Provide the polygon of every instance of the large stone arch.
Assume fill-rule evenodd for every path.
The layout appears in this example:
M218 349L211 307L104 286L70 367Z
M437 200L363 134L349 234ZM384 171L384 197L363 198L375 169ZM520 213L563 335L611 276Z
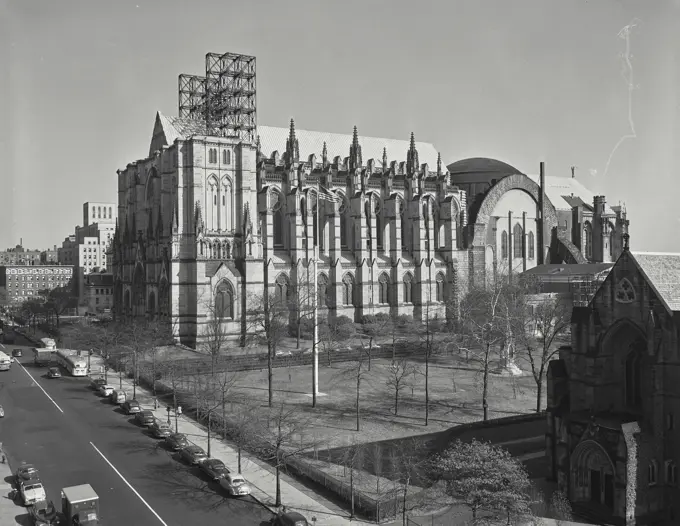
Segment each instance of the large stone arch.
M481 225L488 225L492 213L498 202L504 194L511 190L520 190L525 192L531 196L538 206L541 191L540 186L526 175L518 174L514 174L505 177L496 183L488 192L484 197L479 207L474 216L473 223ZM544 219L545 231L548 235L544 237L544 244L550 240L549 236L553 229L557 227L558 223L556 211L554 206L549 199L547 195L545 195L544 205L545 209L545 217ZM473 246L484 246L486 243L486 229L475 229L473 241ZM545 251L545 247L541 247L541 250Z
M628 318L620 318L613 323L600 337L598 348L599 351L606 350L612 346L617 346L618 344L626 342L632 344L636 339L647 340L647 335L644 329L632 320Z
M612 508L614 507L615 490L614 483L616 476L616 468L610 456L602 445L591 439L587 439L578 444L570 456L570 468L571 472L570 497L573 502L595 502L607 505ZM594 487L594 483L599 483L600 487Z

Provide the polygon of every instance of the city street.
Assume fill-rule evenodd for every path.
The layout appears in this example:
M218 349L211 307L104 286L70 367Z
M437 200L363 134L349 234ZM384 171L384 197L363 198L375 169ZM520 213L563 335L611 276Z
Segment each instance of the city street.
M272 514L251 498L231 499L223 496L217 486L199 474L197 469L182 464L161 446L162 442L152 438L107 400L102 399L89 388L89 378L74 378L67 375L60 379L46 379L46 369L33 367L30 343L18 335L16 344L6 345L3 350L9 354L15 348L23 348L23 357L7 372L0 372L0 403L5 409L5 418L0 420L0 439L7 454L13 471L23 461L35 464L40 471L49 498L59 506L61 487L90 483L100 497L100 513L105 524L186 526L192 524L262 525L268 521ZM17 506L17 516L23 510Z

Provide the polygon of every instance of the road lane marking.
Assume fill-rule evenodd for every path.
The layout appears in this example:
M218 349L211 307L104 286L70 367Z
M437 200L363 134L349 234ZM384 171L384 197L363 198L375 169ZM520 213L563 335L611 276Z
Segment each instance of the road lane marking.
M156 512L144 499L125 478L94 444L90 440L90 443L93 448L115 472L121 479L133 492L141 501L153 514L160 522L164 526L168 526L163 520Z
M36 385L40 388L45 395L55 406L63 415L64 412L60 407L45 390L25 368L21 363L17 361L16 363L18 363L21 367L31 379L34 383Z

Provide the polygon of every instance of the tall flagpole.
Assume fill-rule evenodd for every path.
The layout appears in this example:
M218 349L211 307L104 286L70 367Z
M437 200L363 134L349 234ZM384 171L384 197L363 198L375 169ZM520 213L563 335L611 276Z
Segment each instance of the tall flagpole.
M318 247L320 239L319 236L320 210L321 205L319 181L317 176L317 192L316 215L315 235L316 241L314 244L314 257L313 296L313 382L312 407L316 407L318 391L318 301L318 292L317 288L318 270L318 260L319 254Z

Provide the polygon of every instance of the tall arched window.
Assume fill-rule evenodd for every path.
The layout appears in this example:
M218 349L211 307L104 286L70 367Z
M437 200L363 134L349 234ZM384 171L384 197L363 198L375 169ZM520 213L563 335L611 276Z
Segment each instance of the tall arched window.
M628 407L637 409L641 407L642 403L641 374L641 359L640 352L636 349L632 350L626 358L625 367L625 372L626 376L625 381L625 385L626 403Z
M503 231L501 235L501 258L505 260L508 256L508 235L506 231Z
M317 234L318 226L318 213L317 204L314 204L312 208L313 220L313 246L317 246L318 244L318 238Z
M583 255L588 259L592 259L592 227L590 223L585 221L583 229L583 244L582 242L583 250Z
M444 276L441 272L436 275L436 300L439 302L445 302L445 280Z
M609 254L611 258L614 254L614 247L615 233L614 229L610 225L609 244Z
M411 274L407 273L403 278L404 296L404 303L412 303L412 283L413 279Z
M275 296L277 303L280 307L287 305L288 300L290 292L288 277L282 274L277 277L276 282Z
M347 306L354 305L354 279L352 275L348 273L343 278L343 305Z
M382 273L379 277L378 281L379 283L379 303L386 304L390 303L389 286L389 278L386 273Z
M109 218L112 218L112 207L109 207Z
M324 274L319 274L317 280L317 305L321 307L322 306L328 306L328 277Z
M92 209L92 217L94 220L96 212L96 207L93 206Z
M532 231L530 231L528 237L528 242L529 246L528 248L529 254L528 258L530 259L534 259L535 257L535 248L534 235Z
M215 297L215 316L219 319L233 319L234 315L233 311L234 301L234 293L233 288L228 281L223 281L217 286Z
M98 218L101 218L101 207L98 207Z
M273 238L274 248L284 248L284 226L282 206L282 196L277 192L272 192L271 196L272 202L273 218Z
M516 224L513 229L513 258L522 258L524 254L523 253L523 231L522 227L518 224Z
M340 229L340 242L342 250L348 248L348 228L349 214L347 210L347 206L343 198L339 211Z
M378 215L377 213L375 222L376 224L376 245L378 249L383 249L383 227L381 219L379 213Z

